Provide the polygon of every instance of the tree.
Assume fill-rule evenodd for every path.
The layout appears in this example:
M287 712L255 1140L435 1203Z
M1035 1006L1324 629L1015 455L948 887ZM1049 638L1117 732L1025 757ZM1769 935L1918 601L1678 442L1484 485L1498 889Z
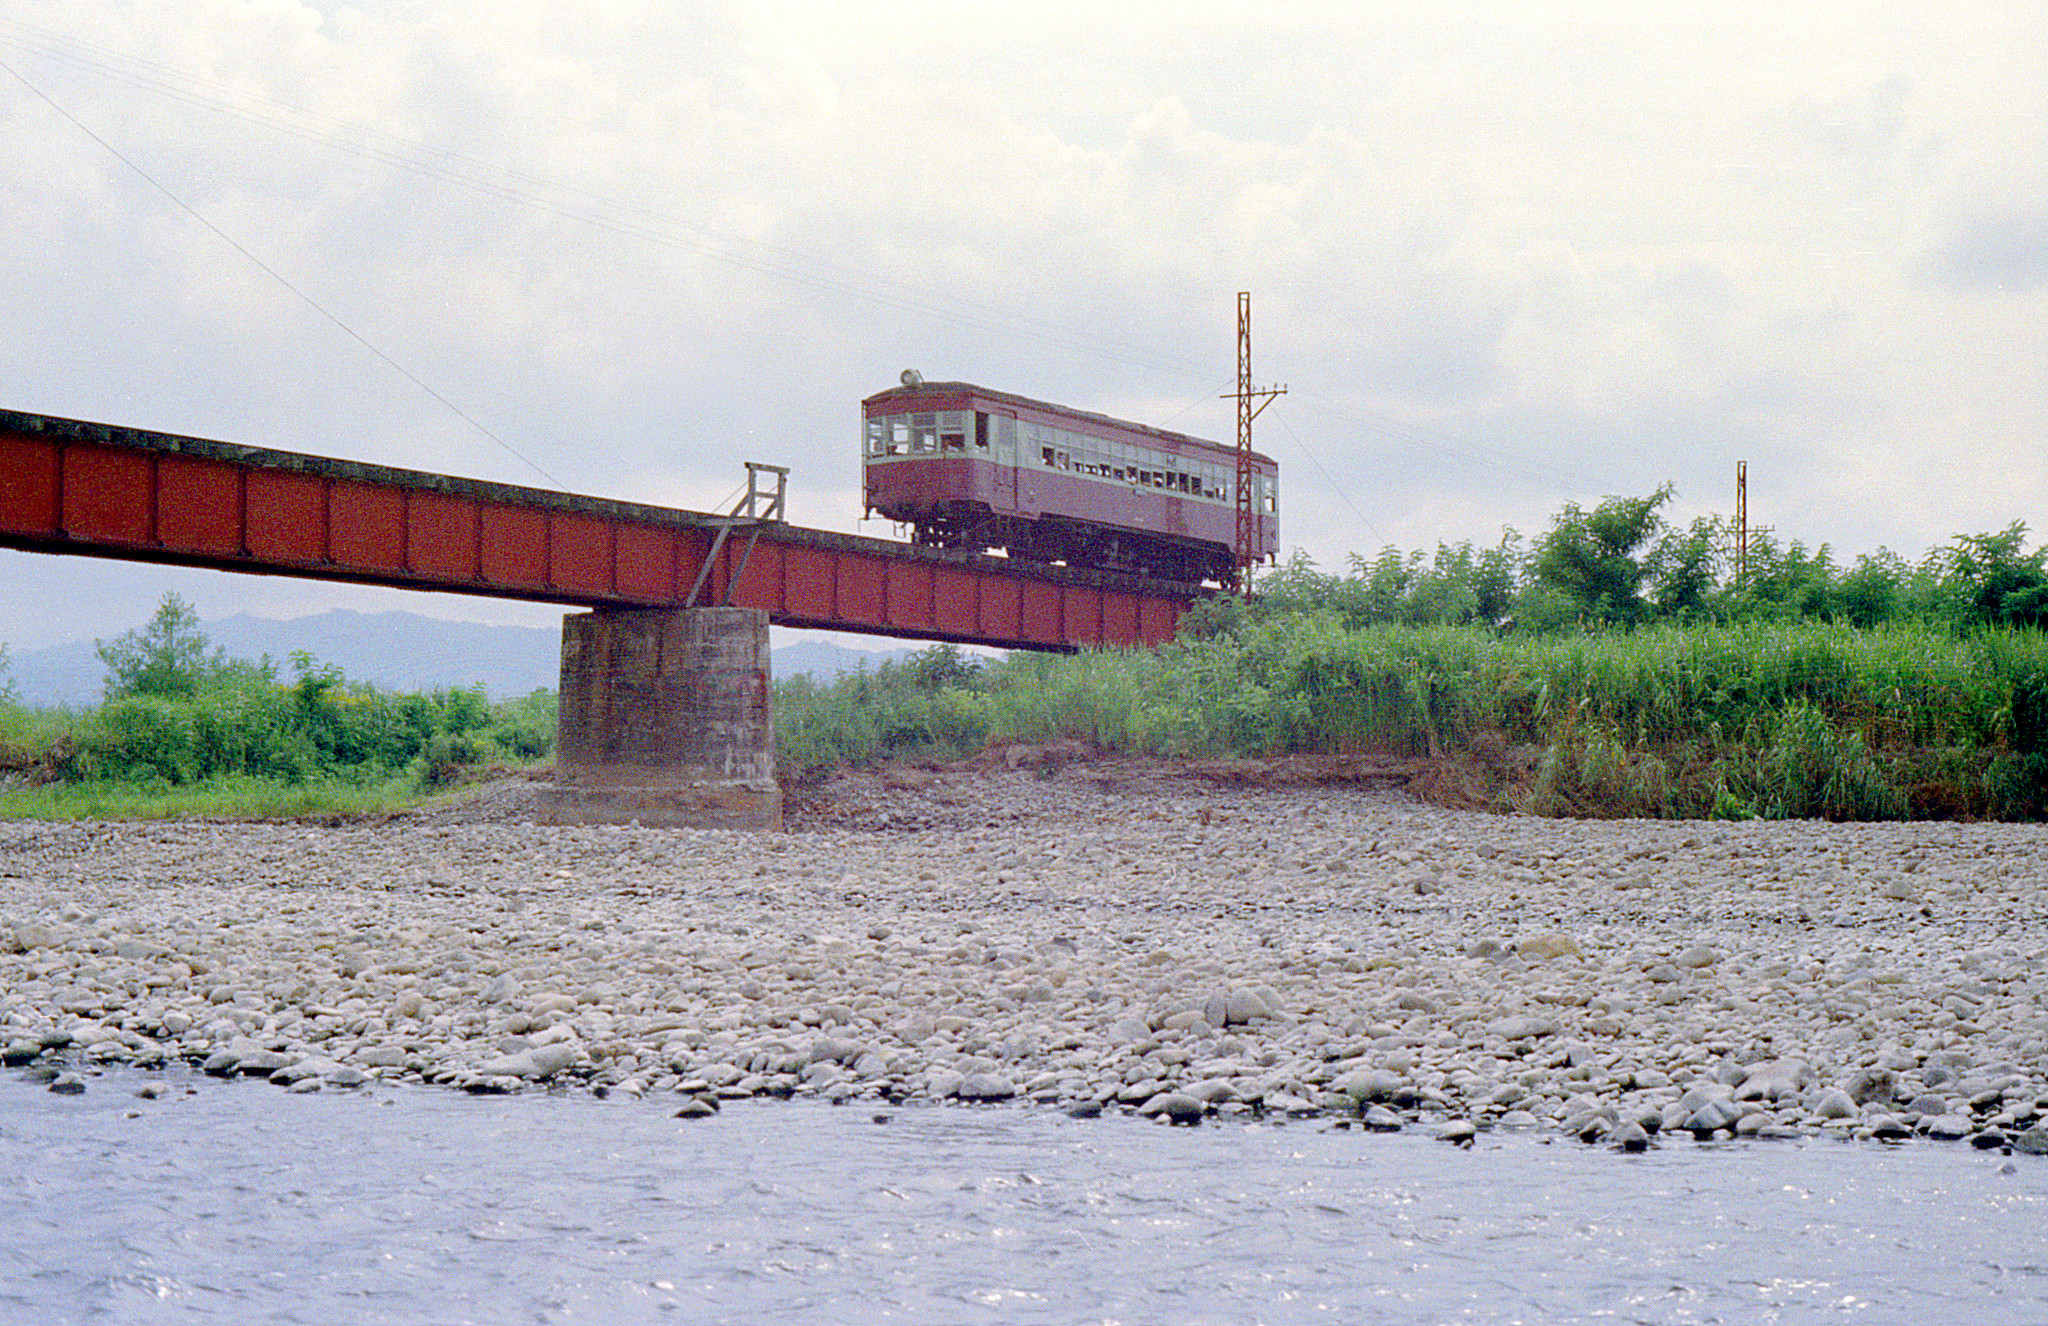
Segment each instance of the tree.
M1538 582L1557 591L1587 620L1632 625L1644 619L1650 608L1639 595L1646 571L1635 555L1663 526L1656 510L1671 498L1674 489L1667 483L1645 498L1608 498L1589 513L1570 503L1555 518L1552 530L1538 544L1531 567Z
M104 689L109 698L130 695L169 698L189 697L231 669L222 649L208 654L209 640L199 631L196 611L174 592L165 592L155 616L146 624L108 641L95 641L95 652L108 671Z
M923 691L936 691L949 687L972 690L978 687L983 677L983 666L980 660L963 652L958 646L950 643L939 643L913 654L902 662L902 674L913 686Z
M1842 573L1839 586L1840 609L1843 616L1855 627L1867 628L1892 620L1901 613L1902 589L1912 572L1899 556L1881 547L1876 553L1859 556L1853 568Z
M1708 597L1714 588L1720 525L1713 517L1696 518L1687 531L1666 531L1643 562L1645 574L1652 588L1650 596L1661 615L1685 620L1705 614Z
M2024 554L2026 523L2017 520L2000 533L1959 536L1948 555L1949 576L1955 593L1973 623L2009 626L2048 626L2048 547Z

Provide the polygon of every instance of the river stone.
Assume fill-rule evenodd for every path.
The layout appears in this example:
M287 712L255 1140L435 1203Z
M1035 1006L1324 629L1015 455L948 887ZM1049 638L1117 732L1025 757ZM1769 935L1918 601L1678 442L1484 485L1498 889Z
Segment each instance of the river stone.
M578 1056L578 1050L571 1046L557 1043L532 1047L524 1051L487 1060L477 1066L475 1071L485 1077L513 1077L525 1080L547 1080L574 1064Z
M1674 956L1671 961L1675 966L1697 969L1713 966L1721 960L1721 955L1718 950L1708 945L1695 945Z
M86 1090L86 1083L79 1073L64 1073L52 1079L47 1090L54 1094L71 1095L83 1094Z
M2048 1125L2037 1124L2012 1137L2012 1145L2014 1150L2028 1154L2048 1155Z
M1721 1129L1730 1129L1743 1116L1740 1107L1726 1099L1709 1099L1693 1110L1680 1126L1681 1130L1693 1133L1697 1137L1703 1137Z
M1486 1030L1488 1034L1510 1041L1536 1039L1556 1034L1559 1025L1551 1019L1538 1016L1510 1016L1487 1023Z
M1363 1103L1389 1100L1406 1082L1400 1074L1385 1069L1363 1068L1346 1075L1337 1088L1349 1095L1354 1102Z
M1975 1131L1975 1124L1967 1115L1943 1114L1922 1120L1920 1127L1924 1134L1936 1140L1951 1141L1960 1140Z
M1400 1131L1404 1125L1400 1116L1383 1105L1373 1105L1365 1111L1362 1117L1364 1126L1372 1131L1389 1132Z
M43 948L55 948L62 940L62 935L55 927L37 922L17 922L13 927L13 938L20 951L28 951Z
M292 1061L290 1057L280 1052L266 1049L257 1049L238 1058L232 1071L245 1076L268 1076L290 1065Z
M1192 1126L1201 1122L1207 1109L1202 1102L1190 1096L1175 1092L1157 1094L1141 1106L1137 1112L1144 1117L1164 1115L1173 1125Z
M992 1073L974 1073L966 1076L960 1084L957 1093L960 1099L974 1101L995 1101L1008 1099L1017 1095L1017 1088L1007 1077Z
M1476 1134L1476 1128L1471 1121L1463 1119L1447 1120L1437 1128L1433 1135L1436 1140L1469 1147L1473 1144Z
M1183 1093L1206 1104L1220 1104L1234 1102L1242 1098L1233 1082L1226 1079L1215 1078L1200 1081L1183 1088Z
M1775 1101L1795 1098L1814 1081L1813 1071L1805 1061L1797 1059L1777 1059L1758 1063L1750 1066L1735 1089L1734 1099L1741 1101Z
M1563 957L1582 957L1581 947L1571 936L1558 932L1552 932L1525 937L1516 943L1516 950L1524 959L1539 960L1551 960Z
M1115 1021L1108 1027L1108 1037L1113 1044L1132 1045L1151 1039L1153 1033L1149 1024L1140 1018L1126 1016ZM1224 1014L1227 1016L1227 1000Z
M1857 1105L1890 1101L1896 1096L1899 1085L1897 1074L1891 1070L1883 1068L1864 1068L1853 1074L1841 1084L1843 1089Z
M30 1041L18 1040L9 1043L0 1053L0 1066L19 1067L34 1061L42 1052L42 1046Z
M1622 1123L1615 1130L1613 1136L1613 1146L1621 1152L1644 1152L1649 1147L1649 1133L1640 1123L1630 1120Z
M1838 1088L1831 1088L1822 1094L1812 1107L1812 1113L1822 1119L1847 1119L1857 1117L1858 1108L1848 1093Z

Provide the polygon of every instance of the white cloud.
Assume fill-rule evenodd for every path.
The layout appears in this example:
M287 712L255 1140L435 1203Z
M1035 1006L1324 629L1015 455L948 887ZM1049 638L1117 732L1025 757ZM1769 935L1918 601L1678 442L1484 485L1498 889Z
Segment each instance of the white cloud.
M1852 552L1885 543L1908 552L2042 507L2044 368L2042 29L2022 7L1843 0L1791 10L1759 4L1133 4L1088 11L1020 4L461 4L137 3L116 7L43 0L0 21L0 57L286 278L574 489L703 506L732 485L744 457L796 464L797 510L847 528L857 513L854 404L910 365L1228 439L1234 291L1256 291L1259 376L1295 386L1260 423L1260 444L1289 465L1290 529L1318 558L1540 528L1560 503L1677 481L1688 510L1724 507L1734 459L1751 461L1753 501L1781 531ZM0 342L9 406L528 482L538 477L301 303L18 84L0 78L1 185L16 202L0 242L0 315L39 334ZM36 582L158 572L37 562Z

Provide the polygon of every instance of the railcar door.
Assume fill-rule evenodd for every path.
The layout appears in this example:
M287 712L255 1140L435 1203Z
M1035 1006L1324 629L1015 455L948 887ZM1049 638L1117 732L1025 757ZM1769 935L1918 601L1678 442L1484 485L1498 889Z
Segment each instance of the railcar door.
M1019 481L1017 417L1014 410L997 409L990 412L993 457L996 468L991 503L999 514L1015 514L1018 510L1018 485Z

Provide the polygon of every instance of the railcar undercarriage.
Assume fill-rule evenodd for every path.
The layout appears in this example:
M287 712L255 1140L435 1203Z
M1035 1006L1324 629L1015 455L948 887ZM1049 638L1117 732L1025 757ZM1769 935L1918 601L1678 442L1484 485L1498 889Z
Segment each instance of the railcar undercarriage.
M983 508L953 507L910 522L914 544L979 552L999 550L1020 561L1141 575L1173 582L1230 584L1233 571L1231 551L1219 545L1190 541L1184 542L1129 529L1101 526L1067 518L1045 517L1035 520L996 515Z

